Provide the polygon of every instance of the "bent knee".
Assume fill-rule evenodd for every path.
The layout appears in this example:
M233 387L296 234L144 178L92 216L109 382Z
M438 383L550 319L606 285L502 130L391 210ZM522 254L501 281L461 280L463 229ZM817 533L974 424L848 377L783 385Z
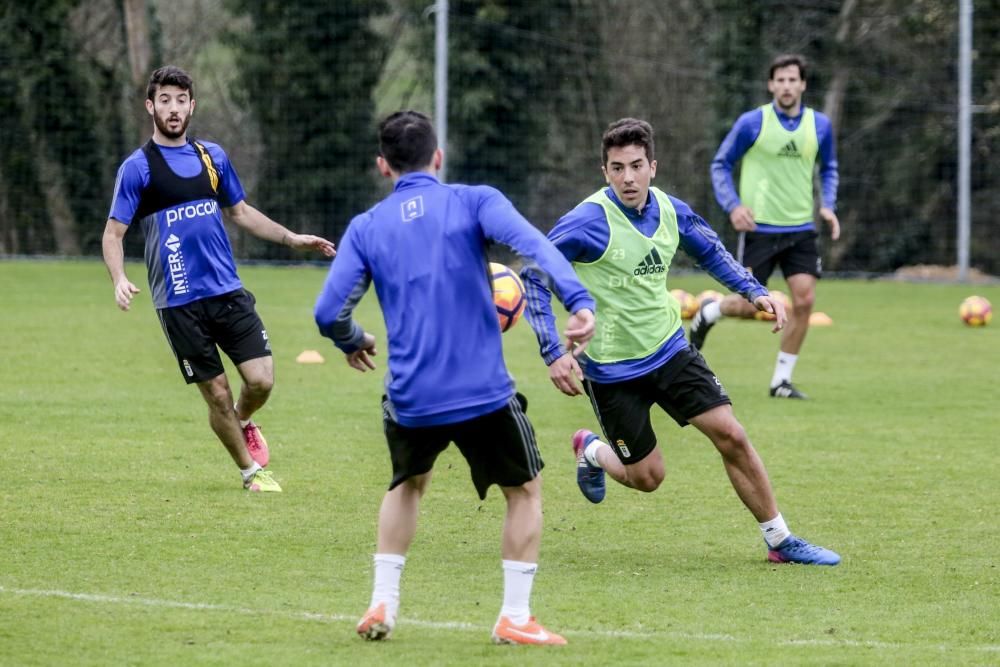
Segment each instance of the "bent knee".
M658 479L654 478L644 478L634 481L634 488L639 491L649 493L657 490L662 482L662 477Z
M421 474L412 476L400 483L398 488L402 489L401 493L412 494L421 497L425 494L429 486L432 475L431 472Z
M665 477L665 470L661 467L659 468L653 468L640 471L630 471L629 481L634 489L644 492L652 492L658 489Z
M199 383L202 394L209 406L213 409L219 410L232 409L232 394L228 383L224 375L203 383Z
M793 309L797 311L803 311L807 310L811 311L815 302L815 291L810 291L804 294L798 294L793 296Z
M719 430L714 433L712 439L718 450L725 455L741 455L746 453L753 449L752 445L744 428L738 422L727 426Z
M749 440L746 431L737 421L721 429L717 434L720 439L735 446L749 446Z
M540 508L542 495L541 484L541 474L519 486L506 486L500 485L501 490L507 499L523 502L537 503Z
M263 377L250 380L246 382L248 389L255 394L269 394L274 386L274 381L273 377Z

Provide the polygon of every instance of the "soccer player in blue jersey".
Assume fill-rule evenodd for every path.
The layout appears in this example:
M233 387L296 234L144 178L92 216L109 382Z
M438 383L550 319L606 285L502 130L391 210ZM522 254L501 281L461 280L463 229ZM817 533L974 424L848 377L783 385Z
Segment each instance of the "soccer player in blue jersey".
M126 277L122 237L133 223L138 223L145 236L145 257L153 305L186 383L196 383L209 409L209 424L241 471L244 488L250 491L281 492L281 487L265 467L270 459L266 442L251 417L268 400L273 384L273 362L266 330L255 309L255 298L241 285L221 215L259 238L301 249L315 249L330 257L335 254L333 244L321 237L292 233L248 204L240 181L224 150L214 143L187 138L187 129L195 107L192 78L178 67L164 66L151 73L145 105L154 123L152 138L124 161L118 172L111 208L102 241L104 259L113 283L116 304L126 312L139 289ZM235 364L243 381L236 405L217 348L221 348Z
M379 126L378 170L395 184L391 195L350 222L314 310L318 329L343 351L350 366L362 372L375 368L376 339L353 320L352 311L373 282L387 327L388 365L381 411L394 474L380 508L371 605L357 626L358 635L370 640L387 639L396 622L401 574L416 527L420 499L427 490L436 457L453 441L470 466L472 480L481 500L493 483L500 487L507 504L501 549L504 583L503 603L492 634L493 642L509 644L565 644L565 639L541 626L530 613L529 599L538 560L542 525L540 472L543 465L522 396L516 393L503 358L501 336L490 283L486 246L489 239L510 246L539 263L552 276L563 304L571 314L565 334L573 352L582 353L594 330L594 302L561 255L516 210L504 195L492 187L443 184L435 178L443 159L429 118L415 111L401 111L388 116Z
M836 565L840 556L792 535L779 511L765 467L732 410L730 397L698 351L688 346L681 323L679 303L669 292L667 278L672 258L679 248L691 256L711 275L760 310L775 314L775 332L785 324L784 307L724 249L715 233L686 203L650 185L657 168L652 127L644 121L626 117L609 125L602 139L602 170L609 187L600 189L560 219L547 236L571 263L597 304L596 332L583 357L584 386L606 439L582 428L573 437L578 484L587 499L597 504L605 498L605 472L621 484L647 493L656 490L665 477L663 456L650 422L650 409L655 403L682 426L692 424L714 443L737 495L758 521L772 562ZM561 345L550 306L550 291L545 274L529 264L522 273L527 293L527 316L536 332L552 383L566 395L579 395L580 363Z
M792 382L792 374L807 332L815 298L815 287L822 270L817 244L818 234L813 221L813 171L818 161L821 187L820 218L830 226L831 240L839 239L840 229L835 209L838 181L838 169L831 123L825 115L801 103L806 87L806 65L803 56L791 54L777 57L770 65L768 88L773 102L741 115L721 144L710 167L715 196L739 234L737 259L752 271L757 280L765 285L776 266L780 266L791 293L792 310L781 338L780 348L770 385L770 396L779 398L806 399ZM738 295L732 293L719 302L705 301L691 322L690 337L692 345L701 350L708 332L722 316L753 317L755 309ZM739 194L734 186L733 165L741 161Z

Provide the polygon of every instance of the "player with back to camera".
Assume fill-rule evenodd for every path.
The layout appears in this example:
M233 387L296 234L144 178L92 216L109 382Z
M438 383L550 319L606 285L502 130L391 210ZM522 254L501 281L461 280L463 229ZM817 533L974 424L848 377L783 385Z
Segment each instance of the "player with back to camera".
M758 281L765 285L776 266L780 266L791 293L792 311L781 338L780 347L770 385L770 395L777 398L806 399L805 395L792 383L792 375L809 326L821 264L817 245L818 235L813 220L813 170L818 160L821 189L819 215L830 227L831 239L837 241L841 231L835 210L838 181L838 170L832 126L827 116L801 103L806 87L806 62L801 55L788 54L774 58L769 69L768 90L773 96L773 102L740 115L718 149L710 168L715 195L739 235L737 259L751 270ZM755 310L738 295L728 295L719 302L706 301L692 320L689 337L693 346L701 350L708 332L722 316L752 318ZM733 168L741 160L739 194L734 186Z
M241 471L244 488L250 491L281 492L281 486L266 469L270 457L266 441L251 416L267 402L274 380L272 353L266 331L256 311L254 296L242 287L220 211L233 223L262 239L300 249L314 249L333 257L334 245L321 237L293 233L248 204L238 176L223 149L215 143L188 138L187 129L195 108L193 81L185 71L171 65L154 70L147 86L146 108L153 121L153 137L124 161L118 171L111 208L102 241L104 259L111 278L118 307L127 312L138 290L125 273L123 239L131 224L139 222L145 237L145 254L150 290L160 323L186 382L196 384L209 408L209 424ZM233 361L243 381L236 404L217 349L221 348Z
M835 566L841 558L835 553L792 535L780 513L765 467L732 409L730 397L698 351L688 346L681 323L679 304L669 292L667 278L676 249L683 249L718 281L743 296L759 310L775 314L775 333L786 323L784 308L726 251L713 231L686 203L650 185L657 168L652 127L644 121L626 117L609 125L602 139L602 171L608 184L561 218L548 236L573 267L598 304L596 332L583 357L584 386L606 440L583 428L573 436L578 485L587 499L597 504L605 498L605 471L620 484L645 492L657 490L665 476L663 456L650 422L650 408L657 404L682 427L690 423L709 438L721 456L727 474L739 498L759 523L770 561ZM566 395L580 395L578 360L560 344L550 304L550 294L545 275L530 264L521 272L528 295L527 317L536 333L553 384Z
M503 243L540 263L553 278L570 316L565 335L576 353L582 352L594 331L593 301L563 257L517 211L504 195L492 187L440 183L435 176L443 160L429 117L415 111L399 111L379 123L377 168L395 184L391 195L350 222L314 310L318 329L343 351L350 366L362 372L375 367L376 340L353 320L352 311L373 281L385 320L389 355L381 413L394 474L379 511L372 600L356 631L365 639L384 640L393 630L398 612L400 577L416 528L420 500L428 488L435 459L453 441L469 464L472 480L481 500L491 485L498 484L507 502L501 549L504 584L503 603L492 634L493 642L512 644L565 644L564 638L541 627L530 613L529 599L537 566L542 528L541 471L543 465L522 396L516 393L504 362L500 330L488 275L487 239Z

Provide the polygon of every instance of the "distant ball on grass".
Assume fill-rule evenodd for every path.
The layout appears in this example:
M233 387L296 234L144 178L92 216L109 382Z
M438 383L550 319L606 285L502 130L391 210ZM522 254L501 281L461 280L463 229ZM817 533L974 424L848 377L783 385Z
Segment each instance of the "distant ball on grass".
M992 317L992 308L990 302L984 297L975 295L966 298L961 304L959 310L959 316L965 324L971 327L979 327L984 326L989 323Z
M699 306L697 299L691 294L683 289L676 288L669 291L678 301L680 305L680 311L682 319L688 320L692 318L697 311Z
M524 287L518 275L510 268L503 264L491 262L490 267L494 301L500 327L502 332L507 332L517 323L524 310L526 302Z

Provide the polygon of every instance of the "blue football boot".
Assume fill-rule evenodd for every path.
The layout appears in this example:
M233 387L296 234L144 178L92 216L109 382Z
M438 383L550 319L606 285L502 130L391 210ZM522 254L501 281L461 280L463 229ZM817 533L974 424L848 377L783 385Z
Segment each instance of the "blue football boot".
M584 454L585 447L600 436L586 429L580 429L573 435L572 442L577 462L577 482L580 489L586 499L593 503L599 503L604 499L606 490L604 469L589 463Z
M820 565L833 566L838 564L841 559L837 553L822 547L811 544L804 540L793 535L790 535L776 547L769 547L768 554L768 561L776 563L795 563L809 565Z

